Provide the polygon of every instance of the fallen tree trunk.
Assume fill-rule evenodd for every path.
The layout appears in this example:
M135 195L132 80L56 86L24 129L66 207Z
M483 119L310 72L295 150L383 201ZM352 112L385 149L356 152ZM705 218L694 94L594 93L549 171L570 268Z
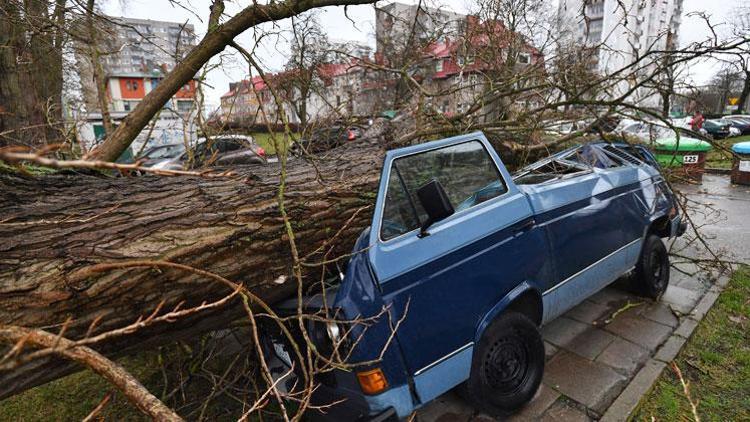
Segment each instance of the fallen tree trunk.
M54 333L70 318L65 334L68 339L82 338L92 321L99 319L96 333L133 323L138 317L151 313L163 299L166 309L186 300L184 307L219 298L231 292L227 286L179 270L138 268L97 273L89 271L94 264L142 259L161 260L185 264L210 271L242 284L270 303L297 289L291 274L291 253L278 208L279 165L244 168L233 178L167 177L104 178L77 174L37 176L0 175L0 324L44 329ZM336 240L337 249L332 255L350 252L355 238L369 223L371 211L357 212L373 205L384 149L375 138L337 149L334 159L316 161L315 166L304 160L290 160L286 189L286 208L292 222L301 256L317 250L354 216ZM145 329L94 347L103 354L123 353L223 326L238 316L239 305L227 310ZM44 358L0 374L0 399L74 371L75 367L56 358ZM307 270L320 276L320 267ZM288 280L278 285L280 277Z

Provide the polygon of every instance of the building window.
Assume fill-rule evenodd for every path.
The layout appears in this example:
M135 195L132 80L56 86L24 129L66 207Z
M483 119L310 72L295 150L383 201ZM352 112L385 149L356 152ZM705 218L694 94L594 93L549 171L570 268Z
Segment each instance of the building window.
M436 63L436 72L442 72L443 70L443 61L442 59L438 59L438 60Z
M126 83L126 89L132 91L137 91L138 89L138 82L136 81L127 80Z
M178 112L189 112L192 110L193 106L193 101L177 101L177 108Z
M531 60L530 54L526 53L520 53L518 58L518 62L522 64L530 64Z

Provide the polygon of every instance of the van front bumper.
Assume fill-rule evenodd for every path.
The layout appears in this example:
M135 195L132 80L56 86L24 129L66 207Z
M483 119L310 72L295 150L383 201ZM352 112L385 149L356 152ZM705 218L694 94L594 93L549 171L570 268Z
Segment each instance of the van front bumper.
M682 216L678 215L671 220L670 229L670 237L677 237L682 236L685 232L687 228L687 222Z
M348 395L338 389L332 388L321 383L316 388L311 399L312 406L326 406L335 403L337 404L324 408L324 410L312 409L308 410L305 416L308 420L318 422L348 421L365 422L397 422L399 419L395 409L391 407L381 411L373 411L368 403L363 396L354 394Z

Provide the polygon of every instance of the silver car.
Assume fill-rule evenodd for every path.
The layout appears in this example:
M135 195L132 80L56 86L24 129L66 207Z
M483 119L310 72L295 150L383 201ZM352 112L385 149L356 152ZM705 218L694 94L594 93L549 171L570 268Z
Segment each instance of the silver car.
M196 146L193 150L193 167L199 167L254 164L267 164L265 150L256 143L252 137L244 135L222 135L217 137L205 138L199 138ZM184 152L180 156L162 161L154 165L155 169L177 170L184 169L189 157L188 152Z

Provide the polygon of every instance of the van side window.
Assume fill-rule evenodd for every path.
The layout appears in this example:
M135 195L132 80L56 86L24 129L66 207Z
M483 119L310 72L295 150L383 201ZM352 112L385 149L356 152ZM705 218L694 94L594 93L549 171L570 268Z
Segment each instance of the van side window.
M390 172L381 227L381 239L387 240L415 229L428 218L417 198L416 193L419 188L434 178L440 182L456 212L464 210L507 192L507 188L493 160L482 144L476 140L399 158L394 161Z

